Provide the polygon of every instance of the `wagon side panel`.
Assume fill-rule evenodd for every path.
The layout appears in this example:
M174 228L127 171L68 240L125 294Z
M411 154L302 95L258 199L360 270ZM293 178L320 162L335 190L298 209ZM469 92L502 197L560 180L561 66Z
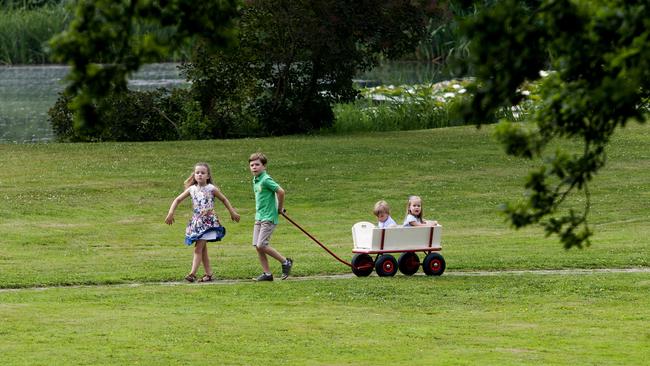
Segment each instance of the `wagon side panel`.
M372 250L373 244L373 231L374 225L369 222L357 222L352 228L353 240L355 249Z
M394 228L385 229L383 250L420 250L428 248L436 249L440 249L441 226L435 227Z

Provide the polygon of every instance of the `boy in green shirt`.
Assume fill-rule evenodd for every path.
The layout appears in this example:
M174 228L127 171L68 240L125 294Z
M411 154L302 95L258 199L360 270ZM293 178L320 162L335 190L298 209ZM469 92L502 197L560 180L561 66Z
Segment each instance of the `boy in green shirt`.
M293 263L292 259L285 257L269 245L269 241L272 234L279 221L279 214L283 209L285 193L283 189L267 174L266 169L267 159L265 155L259 152L252 154L249 158L249 166L250 170L253 175L253 189L255 194L256 208L255 222L253 234L253 245L256 248L261 265L263 269L263 273L255 279L258 281L273 281L273 276L270 270L267 255L271 256L282 264L282 275L281 279L285 279L289 276Z

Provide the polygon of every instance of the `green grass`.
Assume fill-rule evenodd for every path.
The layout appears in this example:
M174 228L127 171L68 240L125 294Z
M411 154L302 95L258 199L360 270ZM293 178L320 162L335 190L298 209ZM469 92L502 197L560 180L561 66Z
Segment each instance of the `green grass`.
M192 285L95 288L61 288L0 293L0 307L3 317L0 329L3 364L47 365L58 364L123 364L316 365L436 364L455 365L540 365L639 365L649 356L650 275L637 273L566 276L509 275L497 277L425 276L386 278L379 277L218 285Z
M343 257L351 257L351 225L358 221L375 219L370 212L376 200L385 199L392 205L394 218L401 221L407 195L417 194L423 197L425 217L438 219L444 226L443 248L450 270L549 268L586 268L648 266L648 249L643 240L648 236L648 158L644 148L650 140L648 126L636 126L622 131L611 148L607 167L595 180L591 221L596 231L592 248L564 252L556 237L544 238L541 228L512 231L497 210L500 203L521 197L523 179L531 163L506 157L490 136L491 128L464 127L423 131L355 135L344 137L292 137L272 139L142 143L0 145L0 183L0 237L4 238L0 253L0 287L174 280L187 271L192 250L182 245L184 222L191 214L188 200L178 209L177 224L171 227L162 224L172 199L181 191L182 183L197 160L212 163L216 181L243 217L239 224L227 222L228 234L223 243L210 246L218 277L225 278L249 278L259 270L250 242L254 205L246 159L251 151L262 150L270 156L269 172L286 190L288 214ZM283 222L272 240L278 248L298 260L297 275L344 273L349 270L334 260L291 225ZM220 216L227 212L220 206Z
M648 357L649 272L575 275L504 275L492 277L458 276L467 271L650 267L647 238L650 234L648 125L632 124L615 136L609 151L607 167L597 176L592 189L592 224L596 233L589 248L565 251L556 237L544 238L541 228L512 231L498 212L499 203L521 197L523 179L532 163L506 157L491 137L492 128L459 127L434 130L313 137L145 143L0 145L0 288L0 328L2 364L209 364L373 364L384 362L427 364L637 364ZM277 282L269 284L239 283L209 286L159 284L163 281L179 281L188 272L193 251L183 245L184 222L190 215L189 201L179 207L175 226L163 225L164 216L196 161L211 162L215 180L243 217L239 224L227 223L228 234L222 243L210 245L210 254L218 279L249 279L261 271L250 243L254 205L246 157L258 149L269 155L269 172L286 189L288 214L343 258L351 258L351 225L360 220L374 221L371 211L376 200L385 199L392 205L394 218L401 221L408 194L423 196L425 217L438 219L444 226L442 243L448 271L441 277L351 278ZM295 277L351 273L284 220L271 241L276 248L295 259ZM40 291L35 286L92 285L88 287L58 287ZM96 285L142 283L138 286L100 286Z

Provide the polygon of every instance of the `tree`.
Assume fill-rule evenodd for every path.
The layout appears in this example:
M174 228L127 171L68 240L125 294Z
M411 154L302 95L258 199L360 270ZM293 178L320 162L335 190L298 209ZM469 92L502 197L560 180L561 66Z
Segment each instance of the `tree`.
M236 50L212 54L201 51L184 70L191 82L206 115L223 104L224 98L236 98L242 102L241 93L245 93L265 135L276 135L314 131L330 126L333 120L332 103L352 101L357 95L352 79L361 71L369 69L378 63L378 55L382 54L392 58L413 50L424 33L427 18L422 6L413 1L397 0L378 1L360 0L347 2L334 0L249 0L242 8L239 26L239 42Z
M193 38L203 39L212 47L222 47L233 39L231 20L236 16L237 0L205 1L181 0L163 0L159 1L145 0L79 0L75 2L74 18L67 30L51 39L52 52L56 61L72 65L66 93L72 97L71 105L75 113L75 128L82 131L82 135L92 135L94 131L101 130L97 123L95 106L98 100L113 92L126 90L128 76L135 71L144 63L157 60L174 48ZM136 30L141 26L150 26L168 30L167 36L155 36L150 33L140 33Z
M502 122L497 126L497 134L509 154L530 159L544 158L543 164L531 172L525 184L527 201L505 206L504 210L513 226L518 228L538 223L544 226L547 235L557 234L566 248L587 246L592 232L588 224L590 204L589 184L606 162L606 148L614 132L630 121L644 123L650 89L650 11L648 0L541 0L532 11L518 0L505 0L482 12L466 27L473 44L470 66L475 70L478 80L474 98L467 112L467 118L477 122L501 108L507 108L521 100L518 89L525 81L541 80L542 102L529 118L529 123L518 124ZM559 150L547 156L550 143L558 139L568 139L578 146L578 152ZM567 198L577 193L584 194L584 206L580 208L568 207ZM541 78L540 70L551 69L547 77Z

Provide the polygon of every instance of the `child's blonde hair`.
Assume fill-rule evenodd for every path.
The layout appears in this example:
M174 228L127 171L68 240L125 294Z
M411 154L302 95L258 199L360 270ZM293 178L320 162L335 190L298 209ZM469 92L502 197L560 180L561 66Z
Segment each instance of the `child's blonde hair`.
M382 200L379 200L374 206L373 212L375 216L377 216L381 213L385 213L390 216L390 207L386 201Z
M414 216L421 220L423 216L422 200L419 196L413 195L412 195L408 197L408 199L406 207L406 213L407 217L410 213L411 214L410 210L411 202L414 201L420 201L420 207L421 207L419 215L413 215Z
M207 182L208 184L212 184L212 176L210 167L208 163L202 162L200 162L195 164L191 174L190 175L184 182L184 185L185 189L189 188L191 186L196 184L197 183L194 177L194 174L196 167L201 166L206 168L207 170L208 175Z

